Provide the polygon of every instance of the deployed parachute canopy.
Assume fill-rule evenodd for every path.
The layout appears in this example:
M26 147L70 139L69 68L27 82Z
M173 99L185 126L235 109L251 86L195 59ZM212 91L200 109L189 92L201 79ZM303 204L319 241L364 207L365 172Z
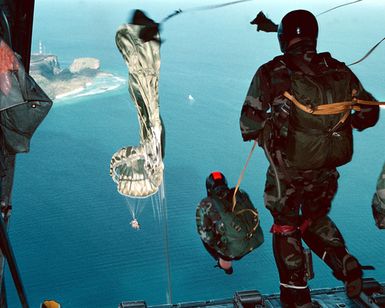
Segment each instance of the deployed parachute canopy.
M159 112L158 97L158 84L160 65L160 47L159 32L155 35L157 39L153 40L143 40L140 35L148 27L153 27L143 22L139 24L123 24L116 33L116 43L118 48L127 64L129 72L128 87L133 102L136 107L140 129L140 145L123 147L112 156L110 167L110 174L117 186L118 192L125 196L133 198L145 198L153 195L158 192L159 188L163 181L163 170L164 132ZM138 229L139 225L136 219L136 210L132 209L133 216L132 227ZM127 202L131 205L138 203L132 200Z

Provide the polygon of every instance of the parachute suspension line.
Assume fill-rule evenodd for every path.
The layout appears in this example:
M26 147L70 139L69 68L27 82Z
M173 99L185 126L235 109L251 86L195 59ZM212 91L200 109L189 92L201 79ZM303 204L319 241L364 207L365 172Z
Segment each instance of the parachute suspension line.
M139 198L137 198L136 200L135 198L135 203L136 215L139 216L142 212L144 208L143 202L145 201Z
M183 9L179 9L175 11L171 14L164 18L160 23L160 24L165 22L171 18L182 13L189 12L197 11L210 10L219 8L236 4L244 2L248 2L253 0L239 0L237 1L233 1L219 4L213 5L209 5L196 7L188 9L182 10Z
M347 65L347 66L351 66L359 63L366 59L385 39L385 37L384 37L369 50L362 58L354 62ZM358 0L354 1L346 3L339 5L327 10L322 12L315 16L317 17L324 14L336 9L338 9L338 8L352 4L363 1L364 0Z
M255 139L251 150L249 154L244 167L240 175L236 186L234 192L232 200L233 202L232 211L233 213L235 208L236 202L236 194L243 179L244 175L245 172L250 160L257 143L257 139L256 141Z
M165 177L163 174L163 179L162 183L159 188L158 196L158 200L160 204L160 215L163 229L164 243L164 249L166 264L168 287L166 296L168 304L172 304L172 287L171 270L171 266L169 250L169 240L168 221L167 202L165 192Z
M362 0L358 0L354 1L343 4L337 6L322 12L315 16L317 17L331 11L341 7L345 6L359 2L364 1Z
M151 204L152 206L153 216L155 220L156 218L160 226L160 224L161 224L163 212L162 213L164 198L164 190L163 185L164 177L159 187L158 191L153 195L150 196Z
M154 218L157 218L159 225L161 222L161 218L162 220L161 213L161 208L162 204L160 200L159 195L160 194L159 189L158 191L155 195L151 196L151 200L153 211Z
M136 215L137 216L134 209L136 207L132 204L131 203L129 199L129 197L125 197L125 200L129 209L131 213L132 218L135 219L136 219Z
M366 59L385 39L385 37L383 38L370 49L362 58L350 64L347 65L350 66L351 66L359 63Z
M258 227L260 223L258 211L257 210L249 209L244 209L239 211L234 215L239 215L246 212L250 212L253 216L256 222L254 227L253 228L250 233L254 233Z
M139 215L142 213L144 206L143 202L145 201L139 198L134 198L126 197L125 195L125 199L132 216L133 219L138 219Z
M153 216L154 218L159 216L158 213L158 209L156 205L155 206L155 201L153 199L154 196L149 197L151 198L152 209L153 211Z

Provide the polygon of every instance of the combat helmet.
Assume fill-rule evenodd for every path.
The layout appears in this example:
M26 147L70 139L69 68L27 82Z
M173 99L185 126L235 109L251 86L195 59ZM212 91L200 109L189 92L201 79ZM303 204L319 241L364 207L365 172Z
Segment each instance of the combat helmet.
M278 38L280 46L281 52L285 53L288 47L290 41L295 38L308 38L314 43L314 47L316 47L317 40L318 34L318 24L315 16L310 12L306 10L295 10L286 14L283 18L278 28Z
M218 171L213 171L206 179L206 186L207 194L210 195L216 192L220 191L224 189L228 189L228 185L227 181L225 177L222 173Z

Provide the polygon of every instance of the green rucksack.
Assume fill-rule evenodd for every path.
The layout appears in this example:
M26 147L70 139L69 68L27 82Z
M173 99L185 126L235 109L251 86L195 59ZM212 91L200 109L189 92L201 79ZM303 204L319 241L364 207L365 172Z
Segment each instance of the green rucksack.
M292 104L290 111L286 150L287 157L289 165L296 168L301 169L333 168L345 164L351 160L353 152L353 144L352 129L350 121L350 110L336 114L320 115L315 115L304 111ZM291 78L291 94L303 105L307 107L312 108L322 105L350 101L352 100L352 90L350 86L352 75L344 64L334 61L330 61L331 65L322 71L315 72L308 66L295 59L288 57L284 61L289 69ZM326 53L317 55L325 60L331 59L330 54Z
M233 259L239 259L259 246L263 243L264 239L262 230L259 224L258 212L254 207L246 193L238 191L236 195L236 206L232 212L232 204L228 199L219 197L215 195L206 198L202 200L197 209L196 215L197 221L197 230L202 240L221 255ZM233 194L234 190L230 189L229 196Z

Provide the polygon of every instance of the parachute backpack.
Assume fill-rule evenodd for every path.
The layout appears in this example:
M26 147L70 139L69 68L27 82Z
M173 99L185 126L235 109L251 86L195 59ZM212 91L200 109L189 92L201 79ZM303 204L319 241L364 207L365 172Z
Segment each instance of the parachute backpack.
M236 202L233 208L232 200L235 190L227 188L227 183L223 175L219 172L213 172L208 178L206 185L208 196L201 201L196 210L196 219L197 231L202 241L215 250L221 256L233 259L239 259L261 245L264 241L262 229L259 224L259 218L258 213L251 202L247 193L240 191L236 191ZM211 187L208 184L210 178L214 180Z
M283 60L289 69L291 80L291 94L285 91L284 96L294 104L290 111L286 153L290 165L299 169L312 169L329 167L333 168L345 164L351 160L353 152L353 139L350 118L352 109L359 110L348 104L355 93L351 93L351 75L343 64L335 61L327 61L332 58L329 53L322 53L317 56L317 61L326 61L329 66L328 70L316 72L299 60L293 57L285 56Z
M290 55L284 55L281 62L285 64L289 72L291 80L291 94L286 91L282 94L294 104L290 110L286 152L289 165L296 168L301 169L334 168L346 164L351 160L353 152L353 141L351 119L352 111L360 111L362 105L375 106L385 105L384 102L365 100L357 98L361 86L358 84L356 89L351 86L354 82L350 70L341 62L334 60L329 53L321 53L313 57L309 65L301 59ZM325 63L326 67L320 64Z

